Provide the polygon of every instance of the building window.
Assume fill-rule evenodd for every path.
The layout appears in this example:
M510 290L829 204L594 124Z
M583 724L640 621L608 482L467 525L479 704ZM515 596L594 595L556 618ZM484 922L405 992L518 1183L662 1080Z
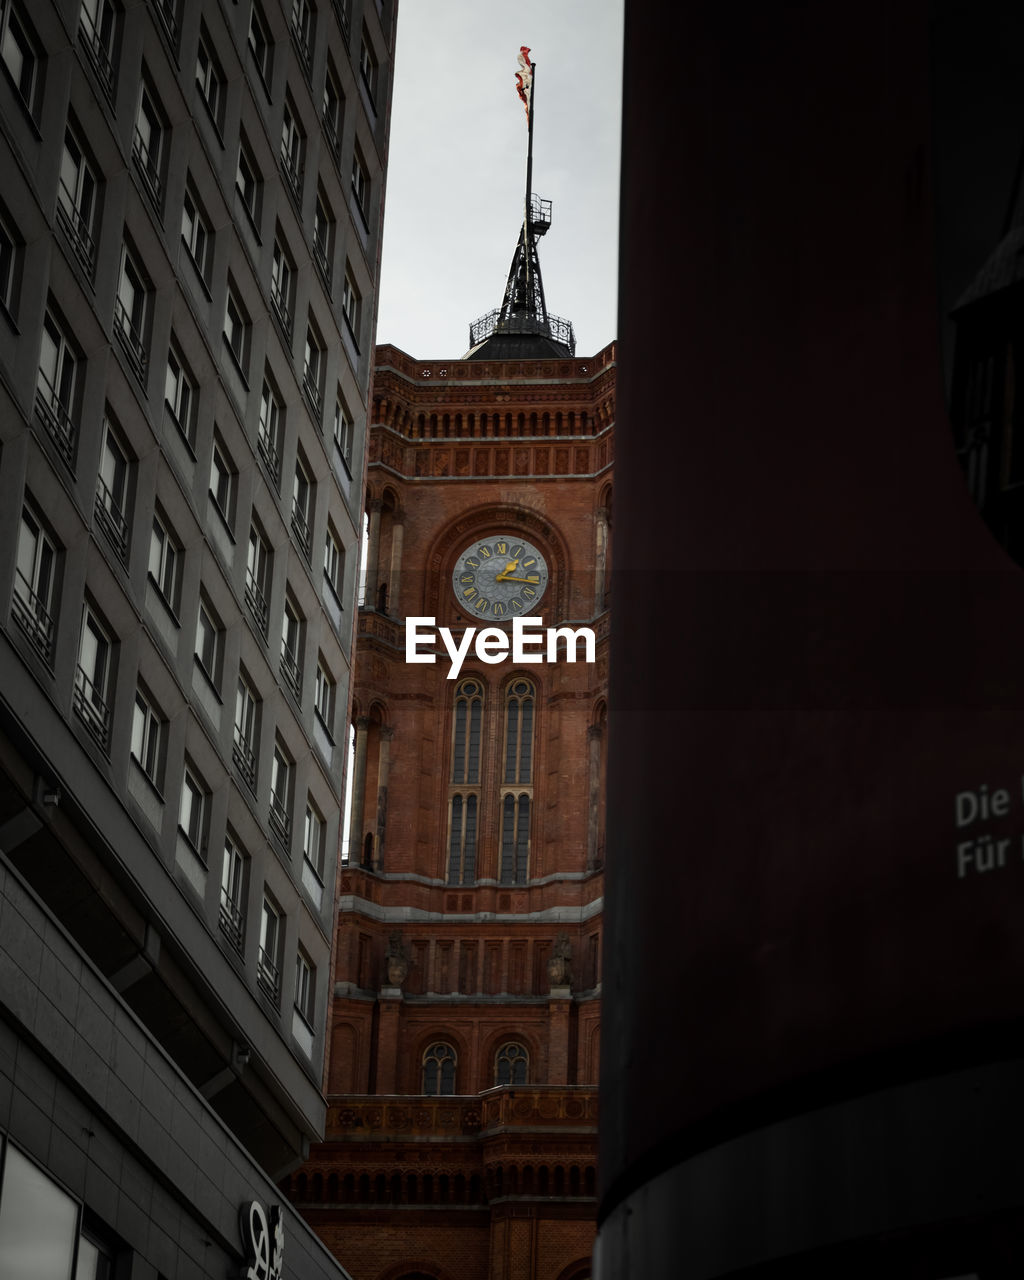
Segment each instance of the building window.
M20 9L8 0L3 19L3 28L0 52L4 67L31 116L37 118L42 86L42 63L36 40Z
M315 35L315 9L310 0L293 0L291 16L291 30L307 79L311 75L312 63L312 52Z
M143 83L138 107L133 145L133 158L143 180L144 186L158 213L162 214L168 130L163 114L157 105L155 95Z
M121 268L114 313L116 334L136 376L144 387L148 364L147 335L150 316L150 287L146 274L126 243L122 251Z
M190 763L186 762L179 809L179 829L195 853L206 863L209 823L209 804L210 796L207 788L198 773Z
M155 0L155 4L163 23L165 31L175 56L178 50L180 35L180 0Z
M532 772L532 756L534 725L534 688L530 680L518 679L509 686L506 696L506 737L504 783L530 783Z
M535 691L532 682L518 678L510 684L506 692L505 715L505 760L503 774L500 879L502 883L525 883L527 876L530 836L531 791L518 789L532 782L532 754L533 748Z
M280 488L282 439L283 431L283 410L281 400L266 377L262 385L257 445L259 454L269 473L276 489Z
M351 477L354 423L339 385L336 394L334 414L333 433L334 441L346 471Z
M368 225L368 217L370 186L367 169L357 146L354 150L351 181L351 189L364 225Z
M65 133L58 189L57 217L66 234L77 257L91 281L93 275L96 251L95 236L98 201L98 185L95 168L86 158L85 152L69 127Z
M83 0L80 16L80 33L88 54L108 99L113 99L116 76L115 48L117 29L117 12L111 0Z
M336 163L340 158L344 98L338 77L329 58L328 60L322 109L322 122L329 146Z
M75 711L104 752L109 752L113 686L113 647L110 633L88 603L83 609L83 619L73 701Z
M369 95L371 104L375 103L377 87L378 63L368 36L364 28L362 37L359 61L360 74L364 85Z
M308 564L312 562L312 529L314 494L314 485L309 469L300 452L297 457L293 485L293 494L291 524L292 532Z
M318 187L314 220L313 253L315 262L329 293L331 288L333 273L332 267L335 235L335 220L330 206L322 187Z
M234 288L229 282L225 311L224 335L225 341L243 378L247 377L251 330L249 317Z
M165 386L165 402L177 427L192 451L195 443L196 413L198 403L196 381L172 342L168 352Z
M233 749L233 758L241 774L251 788L255 790L257 775L257 758L256 751L259 728L259 701L254 689L244 674L240 674L237 686Z
M182 548L165 518L159 511L154 514L152 529L148 571L164 602L173 615L177 616L179 606L183 558Z
M290 192L297 203L301 204L305 141L305 137L298 122L298 114L290 96L286 96L284 107L281 147L281 162Z
M478 788L480 781L480 762L484 687L478 679L466 679L457 686L453 710L451 784L449 807L449 833L447 879L451 884L470 884L476 880L479 791L467 788Z
M213 52L211 40L204 24L201 24L197 50L196 83L219 136L223 134L225 93L225 76Z
M272 765L269 822L270 827L285 847L289 845L291 834L292 793L294 778L294 763L288 755L282 742L278 739L275 743Z
M280 322L289 345L292 339L295 278L295 267L290 255L284 245L279 228L275 237L272 261L271 297L277 317Z
M237 481L237 471L223 442L215 432L211 464L210 494L220 515L229 529L233 527Z
M297 701L301 701L302 683L302 655L305 632L305 623L298 606L289 593L286 594L282 628L281 674Z
M341 602L344 571L344 553L340 538L329 521L326 538L324 569L325 579L333 591L339 603Z
M296 958L295 1008L310 1030L314 1030L315 1002L315 967L300 947Z
M166 720L159 711L148 692L140 686L136 692L131 735L131 755L158 791L161 789L166 745Z
M251 13L248 37L248 45L253 57L257 71L268 93L272 77L273 47L267 22L258 4L254 3Z
M44 319L35 402L36 412L65 463L73 471L77 434L76 418L77 408L79 357L62 324L49 308Z
M335 705L336 683L330 674L322 655L319 655L316 677L314 706L317 716L330 736L333 732Z
M318 880L322 882L325 861L326 831L325 821L310 798L306 806L303 845L304 858L314 872Z
M529 1054L522 1044L511 1042L500 1047L495 1055L495 1085L521 1085L527 1083L529 1066Z
M105 421L98 472L95 502L95 512L97 524L123 564L127 564L130 530L128 518L129 453L108 417Z
M351 338L357 350L359 349L359 329L361 305L361 298L351 274L351 269L347 267L344 282L342 296L342 312Z
M281 973L280 956L284 931L284 917L280 909L272 899L265 893L262 910L257 974L260 987L276 1006L280 1001Z
M17 283L21 244L18 238L9 228L4 221L0 218L0 306L10 317L14 317L16 310Z
M455 1094L456 1054L451 1045L441 1042L430 1045L424 1053L422 1061L422 1090L424 1095L433 1096L450 1096Z
M244 941L244 906L248 858L230 837L225 840L220 901L219 922L220 928L235 949L241 953Z
M303 389L315 420L319 428L323 418L323 390L326 366L326 352L325 343L311 323L307 328L304 357Z
M266 638L268 630L269 607L268 603L271 579L271 549L268 539L259 526L255 522L251 525L247 556L247 569L245 593L246 602L261 634Z
M5 1145L2 1190L0 1194L0 1269L7 1277L71 1277L79 1214L78 1204L9 1141Z
M238 163L236 177L236 186L247 214L258 237L258 232L261 208L262 178L251 151L243 134L240 140Z
M38 653L48 665L52 665L55 639L55 614L57 598L57 542L45 529L40 518L27 506L22 513L18 542L12 610L12 615Z
M197 621L195 658L215 690L219 692L222 678L224 639L224 627L206 596L201 596Z
M213 233L209 219L206 215L192 185L188 182L183 203L182 226L181 235L189 254L204 285L209 286L211 276Z

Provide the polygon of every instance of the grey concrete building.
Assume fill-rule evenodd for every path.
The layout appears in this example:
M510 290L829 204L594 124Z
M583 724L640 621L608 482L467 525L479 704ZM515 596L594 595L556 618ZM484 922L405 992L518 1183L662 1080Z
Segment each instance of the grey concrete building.
M324 1131L323 1076L362 488L397 0L148 0L7 0L0 11L0 1053L0 1274L34 1279L338 1276L339 1268L273 1187Z

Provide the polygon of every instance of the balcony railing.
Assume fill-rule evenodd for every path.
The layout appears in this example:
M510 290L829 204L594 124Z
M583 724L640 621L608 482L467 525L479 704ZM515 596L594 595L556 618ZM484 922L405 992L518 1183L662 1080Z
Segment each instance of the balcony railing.
M303 169L297 157L293 157L287 146L282 146L281 157L281 165L291 194L296 203L301 206Z
M121 561L127 563L129 535L129 526L125 516L102 477L97 477L97 489L95 501L95 514L97 523Z
M293 502L291 521L291 527L297 542L307 562L311 564L312 548L312 535L308 520L297 503Z
M62 179L59 184L59 191L57 207L57 218L66 233L75 253L91 280L93 276L95 260L95 244L86 221L76 204L74 197Z
M264 948L260 946L258 957L258 968L257 973L259 986L264 992L275 1004L279 1004L280 996L281 976L279 967Z
M274 440L266 430L261 422L258 431L257 445L259 454L265 465L275 485L279 487L281 472L281 456Z
M538 335L550 338L568 347L571 354L575 354L575 337L572 322L548 313L545 320L532 314L520 313L513 314L502 320L500 307L484 315L470 325L469 341L470 349L494 334Z
M117 297L115 301L115 333L128 358L133 371L141 383L145 383L148 361L148 357L143 340L133 323L130 315L121 298Z
M294 695L297 701L301 701L302 670L297 657L287 645L283 643L280 664L281 675Z
M270 280L270 299L273 305L289 343L292 337L292 315L284 289L280 288L276 280Z
M162 215L164 194L158 156L154 156L149 150L138 128L136 128L133 143L133 157L142 177L148 193L154 202L157 212Z
M88 676L83 668L79 665L76 670L76 674L73 699L74 710L103 751L108 754L111 722L111 710L101 692Z
M12 607L12 615L36 650L48 665L52 665L55 629L55 622L45 605L20 570L16 570Z
M232 756L240 774L247 783L251 790L255 791L257 778L257 767L256 756L250 743L246 740L238 726L236 724L234 734Z
M265 595L253 571L248 569L246 579L245 594L246 602L265 639L268 631L269 608Z
M73 471L77 428L56 390L40 369L38 377L35 401L36 412L66 464Z
M241 952L244 941L244 919L240 906L230 898L222 887L219 914L219 927L236 950Z
M291 832L291 817L288 811L285 800L271 789L269 816L269 824L272 830L286 847L289 843Z
M108 99L112 101L116 81L114 64L112 58L113 29L106 40L96 28L89 13L83 7L80 17L80 34L87 53Z
M317 269L322 277L329 294L331 290L331 260L327 248L327 237L321 238L314 233L313 238L313 261L317 264Z

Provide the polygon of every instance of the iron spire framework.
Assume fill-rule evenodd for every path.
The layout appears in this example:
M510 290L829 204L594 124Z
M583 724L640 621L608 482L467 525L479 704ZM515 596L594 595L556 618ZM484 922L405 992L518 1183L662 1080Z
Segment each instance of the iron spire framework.
M529 48L523 47L519 56L525 75L517 75L517 90L526 108L528 124L528 144L523 222L512 261L501 305L470 324L468 359L575 355L575 336L571 322L552 314L547 309L536 243L551 226L551 201L536 196L532 190L533 136L534 131L536 64L528 61ZM534 339L528 345L523 339Z

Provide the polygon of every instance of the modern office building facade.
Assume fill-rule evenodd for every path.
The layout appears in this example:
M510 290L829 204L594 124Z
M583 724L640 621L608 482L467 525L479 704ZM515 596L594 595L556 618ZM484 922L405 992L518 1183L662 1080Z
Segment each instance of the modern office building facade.
M61 1221L59 1251L79 1249L78 1275L223 1276L265 1237L286 1242L288 1275L337 1275L337 1265L279 1200L274 1184L324 1131L324 1030L331 979L335 880L349 703L353 607L396 15L394 0L199 5L191 0L121 7L106 0L27 6L12 1L4 8L0 80L4 182L0 200L0 597L0 736L4 1072L0 1263L39 1248L40 1219L22 1212L34 1196Z

